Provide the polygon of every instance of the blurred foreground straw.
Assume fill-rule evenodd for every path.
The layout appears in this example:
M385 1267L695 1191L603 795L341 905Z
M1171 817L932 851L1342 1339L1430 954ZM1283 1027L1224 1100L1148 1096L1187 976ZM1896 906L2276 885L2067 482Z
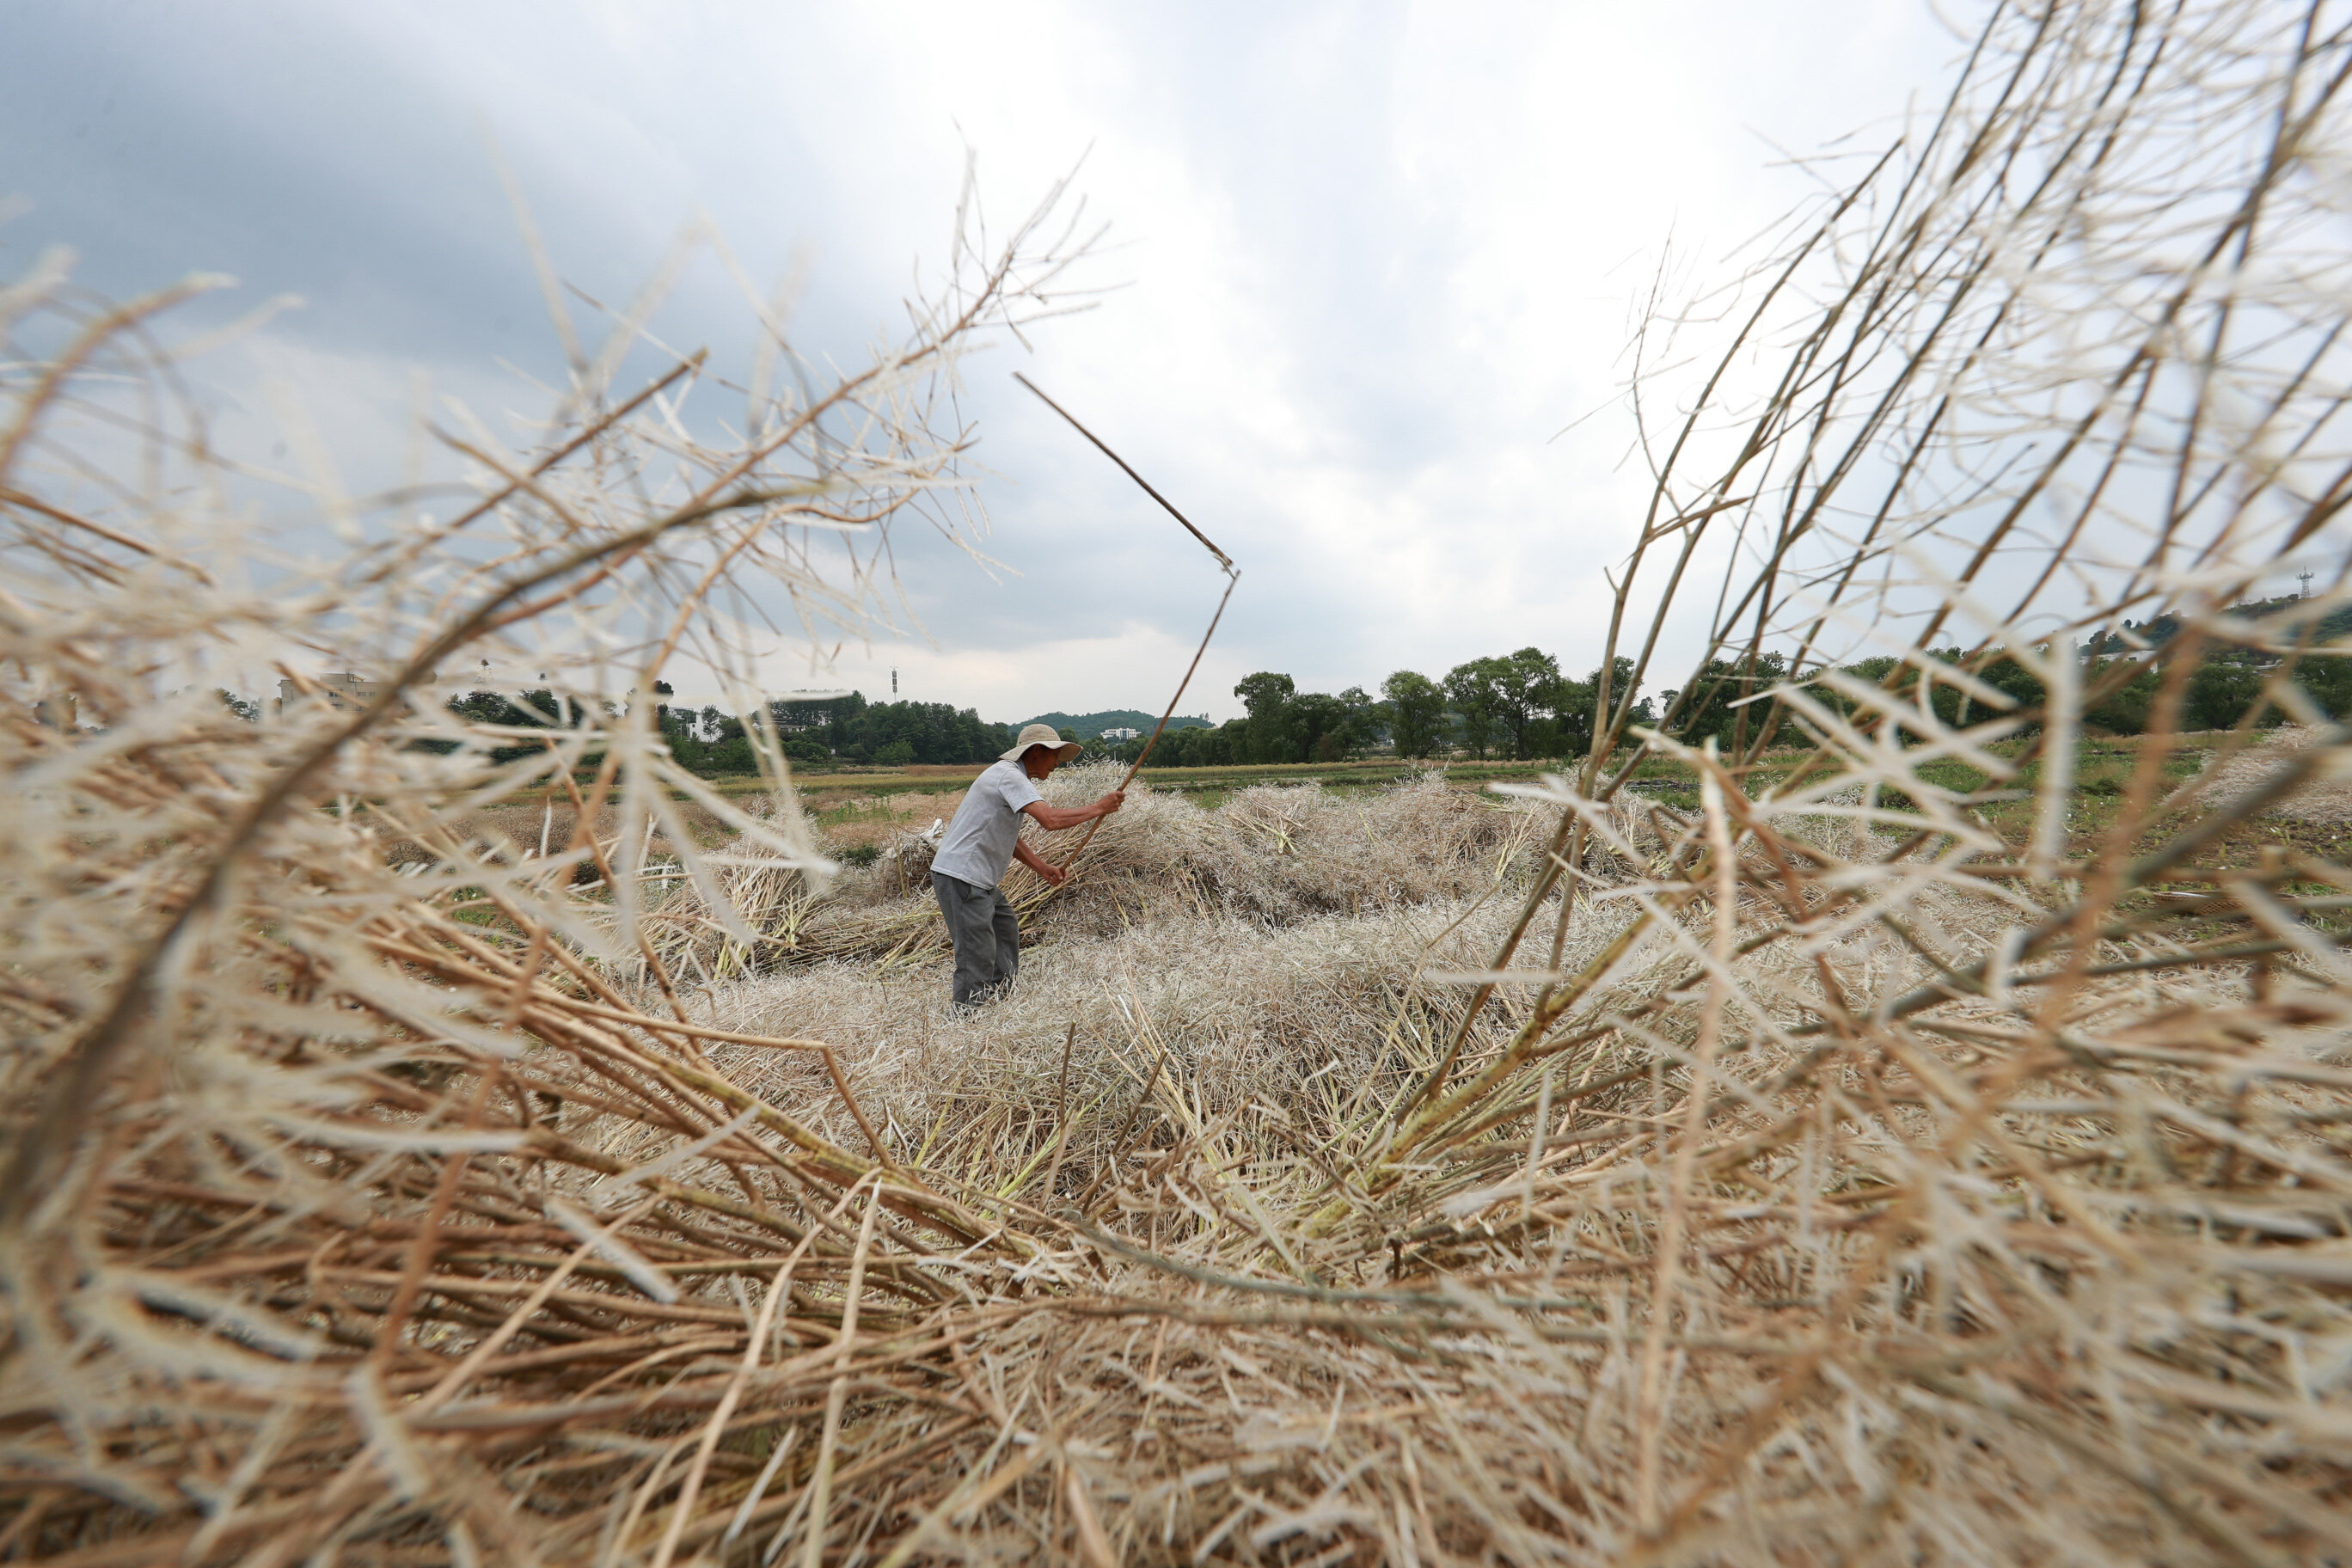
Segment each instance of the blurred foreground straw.
M672 764L656 740L651 681L675 658L740 669L710 595L765 580L826 626L878 615L886 520L911 512L967 539L954 432L924 423L963 347L1055 309L1073 246L1034 224L1003 247L961 235L958 279L875 363L808 395L773 322L746 411L704 420L672 361L623 387L629 321L523 451L457 431L474 500L323 561L256 536L154 345L173 297L93 309L48 262L0 297L6 702L0 711L7 1134L21 1181L0 1234L0 1557L58 1563L905 1562L2294 1563L2352 1557L2352 1068L2346 1066L2352 872L2290 814L2352 765L2322 674L2347 595L2343 15L2209 0L2158 13L2114 3L1994 8L1941 107L1874 162L1822 164L1826 187L1750 273L1642 327L1631 403L1654 501L1621 567L1593 749L1581 768L1491 803L1426 780L1367 797L1254 789L1212 816L1142 792L999 1011L944 1018L902 895L832 878L766 740L774 800L749 813ZM541 625L598 628L549 681L584 718L540 753L448 712L438 651L520 656ZM363 715L306 700L248 721L211 691L219 649L409 672ZM2261 694L2185 777L2189 685L2225 655ZM545 851L467 828L484 802L577 792L578 832ZM2074 769L2126 696L2139 731L2095 815ZM1709 627L1658 724L1635 728L1671 626ZM2231 613L2251 592L2310 569L2318 591L2263 617ZM1682 809L1622 787L1662 763L1693 788ZM677 818L683 795L737 835L710 852Z

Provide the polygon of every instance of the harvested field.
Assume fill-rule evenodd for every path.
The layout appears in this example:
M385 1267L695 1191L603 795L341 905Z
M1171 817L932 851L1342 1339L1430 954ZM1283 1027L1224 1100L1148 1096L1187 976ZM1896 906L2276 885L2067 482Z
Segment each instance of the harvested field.
M458 820L451 826L463 840L498 846L499 854L542 855L572 843L582 814L551 787L540 805L513 802L487 806ZM712 847L733 838L733 830L726 822L698 803L690 800L677 803L676 826L667 832L658 828L646 842L646 853L667 858L678 854L670 834L680 831L697 847ZM415 839L379 835L389 839L383 852L388 862L397 866L436 864L443 857ZM621 826L623 812L608 805L593 815L593 832L601 840L611 841Z
M1213 811L1139 782L1127 806L1088 839L1075 832L1058 845L1027 823L1023 835L1041 854L1060 860L1082 842L1068 886L1054 893L1017 862L1002 885L1028 921L1026 941L1052 932L1118 931L1170 900L1204 917L1227 914L1275 929L1317 914L1370 911L1486 892L1539 854L1552 814L1452 788L1435 771L1374 797L1332 795L1318 786L1250 786ZM945 953L947 941L929 880L939 816L919 831L895 831L869 864L832 886L762 866L717 868L707 884L675 879L646 912L645 925L664 965L706 983L756 969L842 958L901 962ZM1120 767L1107 763L1063 768L1044 787L1049 802L1074 806L1117 784ZM740 912L756 935L748 940L720 919L719 905ZM880 828L919 819L919 812L873 818Z
M951 375L967 347L1054 311L1071 250L1042 216L1000 247L961 234L952 280L869 365L840 379L798 360L707 447L680 415L700 361L582 390L461 501L388 500L342 558L289 557L245 528L159 336L165 299L99 313L52 269L0 296L0 510L11 576L0 605L0 1558L61 1564L1443 1563L2289 1563L2352 1560L2352 868L2309 833L2218 866L2211 850L2314 800L2352 757L2352 731L2295 683L2301 626L2352 600L2340 416L2352 378L2341 183L2352 38L2252 2L1998 11L1943 107L1793 225L1736 297L1645 322L1634 360L1652 510L1619 566L1591 756L1570 775L1476 795L1425 776L1371 792L1242 786L1218 812L1146 789L1092 841L1062 890L1014 882L1033 942L1012 994L974 1016L949 1013L919 810L865 805L873 863L841 875L819 839L860 819L734 800L674 767L653 731L647 626L724 674L753 664L724 595L761 586L846 637L887 607L881 520L909 515L967 542ZM2189 812L2168 767L2200 644L2220 641L2307 736L2221 763ZM371 707L240 717L184 673L236 647L364 653L391 672ZM515 733L452 716L436 673L477 654L536 669L589 719L539 754L499 763ZM2147 742L2105 759L2095 818L2071 785L2086 712L2152 668ZM2252 583L2326 568L2320 590L2252 629L2226 613ZM2128 668L2075 657L2126 612L2176 636ZM1706 682L1756 686L1703 734L1677 727ZM2028 660L2046 698L2026 705L1979 678ZM1836 636L1887 651L1886 678L1861 682ZM1698 657L1653 670L1661 641L1705 624ZM1633 729L1636 692L1674 682L1657 727ZM487 816L545 794L572 822ZM245 563L310 574L253 595ZM1673 790L1625 787L1664 758Z
M804 809L816 841L832 852L886 843L912 829L951 817L963 795L959 791L907 791L877 795L803 792ZM457 822L456 828L467 838L499 841L518 853L544 854L572 840L581 814L551 786L539 804L513 801L488 806ZM677 824L698 848L716 847L735 837L728 822L698 801L687 798L674 805ZM425 865L440 858L412 839L398 839L388 846L385 858L394 865ZM593 832L599 839L612 840L623 820L622 807L608 805L594 815ZM674 858L678 854L667 833L657 827L645 851L651 856ZM739 806L761 814L767 802L738 797Z
M2326 734L2310 726L2292 725L2254 736L2246 749L2218 756L2198 778L2197 798L2200 803L2225 808L2243 800L2266 784L2300 754L2328 745ZM2271 803L2266 810L2279 816L2312 823L2352 824L2352 773L2330 757L2282 798Z
M933 823L951 821L964 795L962 788L942 791L908 791L878 795L817 795L809 798L809 808L825 844L839 848L861 846L884 846L910 832L922 832Z

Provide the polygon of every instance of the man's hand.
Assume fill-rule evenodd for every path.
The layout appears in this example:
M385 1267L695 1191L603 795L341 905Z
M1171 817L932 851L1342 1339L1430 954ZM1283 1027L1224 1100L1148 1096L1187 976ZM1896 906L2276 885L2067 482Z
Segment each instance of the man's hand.
M1048 805L1041 800L1032 802L1021 809L1045 831L1057 832L1098 819L1118 810L1124 802L1124 791L1113 791L1085 806L1058 807Z
M1017 860L1029 868L1050 887L1057 887L1066 880L1068 872L1054 866L1034 851L1025 840L1016 841L1014 853Z

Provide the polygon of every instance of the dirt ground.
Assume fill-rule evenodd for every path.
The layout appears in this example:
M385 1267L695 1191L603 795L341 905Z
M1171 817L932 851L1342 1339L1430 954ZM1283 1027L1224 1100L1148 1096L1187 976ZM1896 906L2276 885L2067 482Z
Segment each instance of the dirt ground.
M814 790L803 792L803 805L814 819L820 845L835 851L886 844L904 831L925 829L934 819L951 819L964 794L961 787L933 792L899 792L882 795ZM484 810L467 820L466 826L476 834L502 837L535 853L543 839L551 852L560 852L570 841L577 815L567 803L513 802ZM700 804L678 800L673 804L677 815L701 847L713 848L731 838L733 831ZM421 863L434 858L414 842L400 842L389 848L387 858L394 864ZM608 806L600 815L596 829L607 840L618 830L620 812ZM657 855L669 849L667 835L656 833L651 844Z
M806 798L807 808L814 814L824 843L834 848L886 844L902 832L926 829L935 819L943 823L952 817L966 792L959 788L932 792L898 792L886 795L828 797L825 793L812 791Z
M2283 726L2266 738L2213 768L2204 796L2215 805L2227 805L2254 790L2294 754L2315 745L2322 731L2305 726ZM2340 826L2352 820L2352 781L2330 770L2326 770L2271 808L2270 815L2304 822Z

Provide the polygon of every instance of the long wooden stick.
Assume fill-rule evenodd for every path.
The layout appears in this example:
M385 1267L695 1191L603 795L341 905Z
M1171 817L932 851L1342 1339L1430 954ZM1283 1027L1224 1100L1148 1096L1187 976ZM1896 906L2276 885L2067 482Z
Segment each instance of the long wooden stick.
M1122 792L1135 777L1171 720L1214 633L1240 574L1230 568L1228 581L1213 618L1175 693L1143 749L1128 770L1118 787ZM1089 843L1105 818L1097 817L1087 825L1087 832L1061 866L1064 869L1075 862Z
M1233 561L1182 513L1103 441L1018 371L1013 377L1044 402L1121 468L1211 552L1227 575L1226 586L1207 629L1170 703L1140 752L1122 779L1118 788L1122 792L1133 780L1169 724L1215 632L1240 574ZM1060 868L1066 868L1082 854L1104 819L1099 816L1088 824L1087 832Z
M1207 548L1229 574L1237 577L1238 572L1232 560L1162 495L1104 442L1019 372L1013 372L1013 378L1038 397L1107 456L1201 542Z
M1172 717L1175 707L1179 704L1218 625L1238 579L1237 571L1230 577L1209 626L1168 708L1163 713L1145 746L1122 779L1119 787L1122 791L1133 779Z

